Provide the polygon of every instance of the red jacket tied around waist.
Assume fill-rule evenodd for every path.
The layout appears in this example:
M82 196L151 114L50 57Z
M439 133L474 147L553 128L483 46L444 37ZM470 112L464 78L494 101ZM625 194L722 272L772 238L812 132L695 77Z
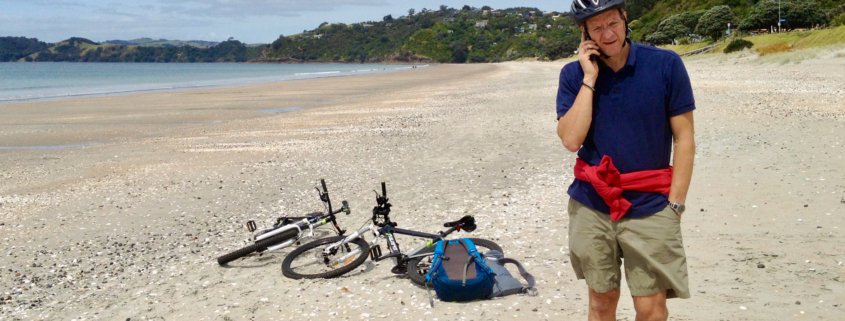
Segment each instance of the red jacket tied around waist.
M669 195L671 185L673 169L670 165L668 169L654 170L648 170L621 174L614 165L610 156L604 155L598 166L591 166L581 159L577 159L575 167L575 178L592 184L592 185L610 208L611 220L616 221L622 218L631 206L630 202L621 196L622 192L626 190L645 192L657 192Z

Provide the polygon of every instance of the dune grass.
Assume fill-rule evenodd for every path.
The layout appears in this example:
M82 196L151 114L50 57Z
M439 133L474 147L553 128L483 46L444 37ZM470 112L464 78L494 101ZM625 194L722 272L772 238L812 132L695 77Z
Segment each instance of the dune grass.
M769 34L745 37L743 39L754 43L753 51L765 46L787 44L792 50L796 50L828 46L843 43L845 43L845 26L841 26L836 28L820 30L815 30L792 32L787 32L776 34ZM722 52L728 43L723 43L716 47L712 52ZM770 49L775 47L769 47Z

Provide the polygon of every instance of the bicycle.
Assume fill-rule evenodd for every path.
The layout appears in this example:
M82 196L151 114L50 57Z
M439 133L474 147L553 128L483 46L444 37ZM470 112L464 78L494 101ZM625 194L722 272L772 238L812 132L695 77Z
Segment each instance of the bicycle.
M325 180L321 179L322 192L316 187L321 200L327 208L327 214L322 212L314 212L301 217L280 216L272 227L258 230L256 224L252 219L246 222L247 230L253 234L253 244L218 257L218 264L222 266L237 259L253 253L263 254L284 248L314 235L314 228L331 223L338 235L342 236L346 231L341 229L337 223L335 215L342 212L349 215L351 211L347 201L343 200L341 209L333 210Z
M345 237L334 237L319 239L299 247L289 253L282 264L283 275L295 279L333 278L352 271L366 260L368 254L371 259L376 262L394 257L396 264L391 270L394 274L408 274L415 283L423 285L425 264L423 258L432 256L436 242L456 231L473 232L476 228L475 219L471 216L465 216L457 221L445 223L448 230L433 234L397 228L398 223L391 221L389 214L391 206L387 197L385 183L381 182L382 194L376 193L377 206L373 210L372 222L367 226ZM401 250L393 234L406 235L430 239L425 244L405 254ZM499 245L489 240L470 238L483 253L483 249L502 251ZM377 243L379 236L385 237L390 254L382 255L381 247ZM372 241L359 243L367 232L373 233ZM422 282L418 282L419 273L423 273ZM357 245L354 249L350 249L349 243ZM409 274L413 269L414 275Z

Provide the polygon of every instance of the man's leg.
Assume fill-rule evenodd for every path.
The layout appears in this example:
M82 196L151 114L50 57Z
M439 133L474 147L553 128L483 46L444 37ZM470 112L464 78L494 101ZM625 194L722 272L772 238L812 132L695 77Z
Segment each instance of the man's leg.
M618 288L612 290L604 293L600 293L590 288L589 291L589 308L588 321L616 321L616 313L618 301L620 297L620 289Z
M636 312L636 321L664 321L668 319L668 310L666 304L666 290L647 296L633 296L633 301Z

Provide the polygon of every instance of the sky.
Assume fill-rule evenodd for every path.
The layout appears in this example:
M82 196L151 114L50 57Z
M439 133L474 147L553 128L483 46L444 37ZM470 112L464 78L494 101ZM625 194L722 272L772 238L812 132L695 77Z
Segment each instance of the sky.
M128 40L146 37L155 39L225 41L230 37L246 43L270 43L282 35L291 35L314 29L322 22L347 24L366 21L381 21L388 13L396 17L408 14L408 10L413 8L418 12L423 8L436 9L443 5L460 9L464 4L479 8L488 5L498 10L513 7L536 7L545 11L568 11L571 0L541 0L527 1L505 0L425 0L411 1L389 0L140 0L123 2L86 0L0 0L0 36L22 36L48 42L57 42L72 37L82 37L100 42L108 40Z

